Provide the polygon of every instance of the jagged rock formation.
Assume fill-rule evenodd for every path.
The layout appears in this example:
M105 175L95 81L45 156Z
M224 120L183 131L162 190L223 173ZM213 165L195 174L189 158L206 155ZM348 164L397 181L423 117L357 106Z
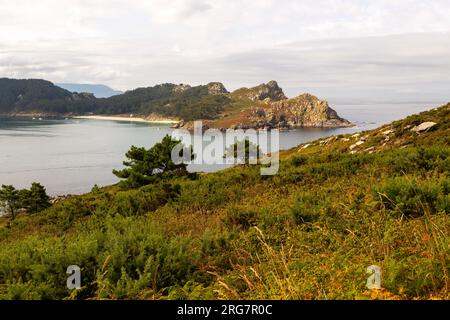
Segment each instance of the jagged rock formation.
M263 101L267 102L272 101L277 101L287 99L282 89L279 87L277 82L272 80L265 84L261 84L255 87L251 88L242 88L235 91L234 94L240 98L249 99L253 101Z
M271 102L266 105L252 107L249 114L243 122L234 126L238 128L252 128L261 129L265 128L269 129L271 128L290 129L302 127L322 127L326 128L337 127L348 127L353 125L350 122L338 116L335 110L329 107L328 103L310 94L304 94L294 98Z
M279 87L277 82L272 80L273 81L270 81L266 84L262 84L252 89L252 94L249 95L249 98L254 101L259 100L264 100L268 99L272 101L275 101L287 99L287 98L280 87Z
M329 107L328 103L310 94L303 94L291 99L287 98L279 86L276 81L271 81L266 84L262 84L252 88L242 88L229 93L222 84L216 82L208 84L208 92L212 95L222 94L230 100L229 104L230 108L224 108L222 113L216 118L212 120L204 120L203 123L204 128L216 128L224 130L228 128L241 129L293 129L303 127L320 127L324 128L345 127L353 126L350 122L338 116L335 110ZM193 121L182 121L172 127L193 130Z
M225 94L229 93L223 84L219 82L212 82L207 85L208 89L208 93L212 95Z

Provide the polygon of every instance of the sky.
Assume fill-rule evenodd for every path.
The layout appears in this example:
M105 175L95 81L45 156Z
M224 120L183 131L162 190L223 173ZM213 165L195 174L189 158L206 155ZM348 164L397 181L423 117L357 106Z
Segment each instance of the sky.
M39 0L0 0L0 77L21 78L42 78L57 83L82 83L105 84L121 91L168 82L174 83L205 84L211 81L220 81L230 90L245 86L249 87L275 79L289 97L308 92L329 100L339 102L370 102L375 101L416 102L450 102L450 0L444 0L246 0L95 0Z

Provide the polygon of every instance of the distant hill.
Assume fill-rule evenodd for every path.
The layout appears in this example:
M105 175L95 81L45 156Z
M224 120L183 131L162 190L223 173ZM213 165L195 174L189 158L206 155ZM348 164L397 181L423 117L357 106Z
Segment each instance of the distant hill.
M21 80L2 78L0 82L0 114L28 114L32 113L57 114L83 114L90 113L115 115L132 113L142 117L163 117L181 120L178 127L191 128L193 120L204 120L208 127L219 128L286 128L309 127L342 127L351 126L350 122L339 117L335 111L329 107L328 103L314 96L306 94L290 99L285 96L282 90L274 80L251 88L242 88L230 93L221 82L211 82L206 85L192 86L185 84L175 84L167 83L144 88L139 88L106 98L97 98L93 93L79 92L88 89L82 85L76 87L66 86L67 90L55 85L48 81L35 79Z
M75 94L61 88L46 80L34 79L16 79L0 78L0 114L40 113L49 114L53 114L82 113L89 112L95 109L96 99L92 94Z
M122 91L115 90L108 86L101 84L88 84L66 83L56 83L56 85L71 92L76 92L80 93L81 92L92 93L95 97L100 98L107 98L116 95L122 94Z

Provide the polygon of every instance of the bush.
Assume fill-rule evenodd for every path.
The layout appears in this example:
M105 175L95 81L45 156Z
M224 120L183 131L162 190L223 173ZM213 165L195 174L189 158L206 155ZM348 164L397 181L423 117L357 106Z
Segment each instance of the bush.
M374 187L374 196L379 198L380 203L389 210L407 216L421 216L426 212L435 213L441 210L448 212L448 179L439 181L427 180L420 180L416 178L398 177L388 180L380 186Z
M182 284L189 279L189 275L196 269L195 261L199 258L190 248L190 238L176 237L168 237L162 229L142 219L136 221L127 217L116 217L107 219L106 230L101 234L97 235L100 245L97 258L97 275L98 289L96 293L98 297L109 298L118 298L135 297L139 294L146 291L155 293L167 287Z
M256 225L256 220L257 214L253 211L245 208L235 207L231 207L226 211L226 215L224 219L224 223L228 226L232 227L233 226L238 226L246 230L252 226Z
M177 184L173 185L165 183L161 183L159 184L146 186L138 190L132 190L118 193L118 194L112 203L105 203L109 208L109 214L119 214L125 216L142 215L156 210L156 209L177 198L180 192L180 186Z
M291 209L291 213L296 224L307 224L316 221L319 215L319 211L317 206L318 202L317 199L309 195L301 195L297 200L293 207Z
M427 148L420 148L409 150L399 150L387 157L383 157L380 161L389 165L392 166L394 173L401 173L399 174L412 173L418 171L427 171L434 170L440 172L450 172L450 152L449 147L437 145Z
M306 156L302 155L300 155L292 157L291 162L292 165L295 166L301 166L307 163L308 158Z
M186 209L201 213L207 213L217 208L227 205L232 197L236 197L239 193L239 189L243 187L238 184L230 187L224 180L207 176L202 176L198 181L189 181L182 184L181 187L180 195L177 199L175 206L180 210L186 210Z
M191 249L192 239L174 236L169 238L162 229L142 219L116 216L107 218L103 222L103 227L91 230L85 225L86 231L82 231L75 237L51 237L43 239L31 237L13 244L3 244L0 253L0 285L7 285L0 292L0 299L61 299L73 294L66 287L66 270L69 265L77 265L81 267L82 288L75 293L78 298L135 298L144 292L157 292L165 288L177 285L183 286L195 269L199 254Z

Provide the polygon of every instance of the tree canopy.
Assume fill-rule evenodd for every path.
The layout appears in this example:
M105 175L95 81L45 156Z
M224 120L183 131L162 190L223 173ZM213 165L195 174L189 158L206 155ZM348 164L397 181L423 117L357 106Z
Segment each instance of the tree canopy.
M250 163L250 159L258 159L262 156L262 152L259 146L248 139L244 139L246 140L239 141L233 144L226 149L225 153L224 158L233 158L246 164Z
M96 98L93 94L83 93L73 93L57 86L48 81L35 79L20 80L4 78L0 78L0 113L33 112L41 112L57 114L65 114L70 113L81 114L90 112L100 114L126 114L133 113L145 115L156 114L163 116L179 118L184 120L209 119L214 119L231 103L231 99L225 95L217 94L210 94L207 85L203 85L191 87L186 87L181 90L179 86L168 83L144 88L140 88L107 98Z
M0 189L0 205L4 206L8 210L11 215L12 219L15 219L17 213L20 209L24 209L29 213L36 213L41 211L51 206L49 197L46 192L45 188L39 183L33 182L30 189L25 189L17 190L14 186L10 185L3 185Z
M27 212L32 213L36 213L42 211L50 206L49 197L46 192L46 190L40 183L33 182L29 190L26 189L22 190L21 203L23 208L27 210Z
M17 210L20 208L20 204L19 199L20 199L18 190L17 190L11 185L2 185L1 189L0 190L0 203L9 210L10 213L12 217L12 219L15 219Z
M162 140L162 141L156 144L151 149L146 149L142 147L131 146L130 150L126 154L126 158L129 159L122 164L128 168L120 170L113 170L113 173L120 178L125 179L122 184L131 187L137 187L149 184L161 178L167 177L188 175L187 166L185 163L175 163L172 159L172 150L182 142L168 135L166 135ZM193 160L192 147L185 147L184 144L182 150L190 151L191 157ZM190 148L190 150L186 150L186 148Z

